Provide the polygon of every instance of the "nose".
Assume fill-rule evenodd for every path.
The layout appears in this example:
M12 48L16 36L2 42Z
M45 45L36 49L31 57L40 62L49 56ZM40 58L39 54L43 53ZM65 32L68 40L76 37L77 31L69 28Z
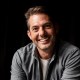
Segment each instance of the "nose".
M45 32L44 28L41 27L39 31L39 35L42 36L46 35L45 34Z

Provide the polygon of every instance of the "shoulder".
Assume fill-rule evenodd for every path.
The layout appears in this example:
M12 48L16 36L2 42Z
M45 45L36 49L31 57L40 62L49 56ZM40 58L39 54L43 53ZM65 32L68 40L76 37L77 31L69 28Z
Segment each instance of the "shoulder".
M31 54L34 47L34 44L32 43L30 43L25 46L20 48L14 53L13 58L13 59L22 60L23 60L24 57L28 55L31 55L30 52Z
M60 50L67 52L74 52L78 50L80 51L80 49L76 46L72 44L69 42L65 41L61 41L60 46Z
M70 43L65 41L61 41L59 46L59 50L58 55L59 53L60 58L66 59L71 57L72 55L73 57L77 55L78 56L80 56L80 49L76 46Z
M58 55L57 55L59 59L59 63L60 62L62 66L67 66L68 67L72 66L73 63L73 66L75 62L75 67L77 63L80 64L80 49L76 46L68 42L64 41L63 40L60 44L59 48ZM80 65L79 64L79 66L80 66Z

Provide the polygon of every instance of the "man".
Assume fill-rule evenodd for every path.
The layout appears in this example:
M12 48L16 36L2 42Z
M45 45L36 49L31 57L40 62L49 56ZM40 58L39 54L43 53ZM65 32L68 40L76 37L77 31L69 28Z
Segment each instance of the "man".
M80 80L80 49L73 45L67 42L60 40L57 38L58 32L58 25L54 17L50 17L53 15L49 12L49 10L44 7L40 6L37 6L30 8L25 14L27 24L28 28L28 29L27 33L29 37L32 41L32 43L30 43L24 47L18 49L14 55L12 62L11 71L11 80Z

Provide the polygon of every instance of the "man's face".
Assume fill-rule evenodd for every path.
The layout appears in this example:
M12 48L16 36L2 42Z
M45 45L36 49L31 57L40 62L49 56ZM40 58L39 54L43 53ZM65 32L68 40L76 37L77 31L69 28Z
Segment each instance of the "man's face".
M28 35L29 37L37 47L38 49L42 50L46 50L51 49L55 42L56 31L52 23L47 15L43 14L37 14L30 16L28 23L29 23L30 29L28 31Z

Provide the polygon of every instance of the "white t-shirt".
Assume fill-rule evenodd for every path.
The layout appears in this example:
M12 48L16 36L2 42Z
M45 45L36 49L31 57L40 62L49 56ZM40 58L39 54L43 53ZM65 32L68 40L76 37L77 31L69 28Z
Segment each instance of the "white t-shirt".
M41 59L41 63L43 75L43 80L45 80L46 73L48 66L49 60L51 59Z

